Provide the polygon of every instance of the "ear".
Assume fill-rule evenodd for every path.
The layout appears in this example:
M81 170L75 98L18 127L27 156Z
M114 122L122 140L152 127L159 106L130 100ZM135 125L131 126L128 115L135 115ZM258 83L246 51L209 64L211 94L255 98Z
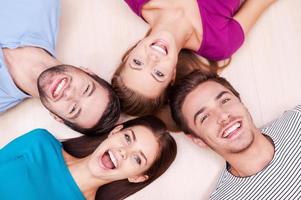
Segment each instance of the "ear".
M61 119L60 117L56 115L51 112L48 113L57 121L61 123L63 123L62 117Z
M132 183L138 183L143 182L149 179L148 175L139 175L137 176L136 176L128 178L128 181Z
M206 143L203 142L203 140L197 137L190 134L186 136L191 140L193 140L191 141L200 147L203 148L208 147Z
M123 129L123 125L118 125L109 133L108 137L109 137L113 135Z

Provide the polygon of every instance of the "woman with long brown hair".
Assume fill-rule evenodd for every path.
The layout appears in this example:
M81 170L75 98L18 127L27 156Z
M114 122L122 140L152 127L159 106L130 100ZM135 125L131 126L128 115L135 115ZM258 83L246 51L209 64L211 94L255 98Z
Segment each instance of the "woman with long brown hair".
M112 200L123 199L148 185L166 171L175 158L177 149L175 141L167 131L163 122L156 118L151 116L133 119L115 127L108 135L87 137L89 136L84 136L77 138L71 139L61 143L56 139L47 131L43 129L36 129L16 139L0 150L0 172L1 176L0 195L0 199L46 199L83 199Z
M218 61L222 61L225 67L230 61L231 55L242 45L244 38L263 11L276 0L244 0L245 2L241 0L203 0L126 0L126 2L135 13L146 21L150 26L150 30L147 35L126 53L119 68L116 71L112 79L112 84L120 99L123 111L131 115L142 115L151 113L162 106L166 101L166 92L168 88L175 80L179 76L187 74L192 71L191 69L201 68L205 71L217 72L219 66ZM206 59L210 63L202 64L198 59L196 54ZM185 48L186 52L182 52Z

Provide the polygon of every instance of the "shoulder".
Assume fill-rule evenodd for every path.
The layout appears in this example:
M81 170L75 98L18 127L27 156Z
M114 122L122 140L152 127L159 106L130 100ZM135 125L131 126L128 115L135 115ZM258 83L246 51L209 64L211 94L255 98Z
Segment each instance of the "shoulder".
M301 118L301 105L299 105L294 108L286 111L278 118L271 122L265 125L261 130L265 133L275 138L272 139L275 140L278 138L281 139L294 137L298 137L300 136Z
M12 156L17 154L21 154L25 152L32 151L37 152L41 149L49 148L50 150L49 146L53 146L53 149L58 149L61 147L61 143L50 134L47 130L43 129L35 129L15 139L3 147L0 152L0 157L3 155Z
M31 137L42 138L40 137L44 138L48 138L51 137L49 138L53 137L49 131L45 129L40 128L34 129L30 131L24 135L22 136L30 138Z
M35 140L35 142L42 142L44 143L48 141L49 142L56 143L60 143L48 130L40 128L32 130L28 133L29 137Z
M293 111L299 113L297 114L301 114L301 104L299 105L297 105L293 110Z
M285 111L282 117L283 118L285 118L289 120L296 121L300 121L301 119L301 104L300 104L289 110Z
M17 143L19 139L20 142L25 142L29 145L32 144L37 145L41 143L59 143L59 142L50 132L45 129L43 129L37 128L39 129L35 129L27 133L16 139Z

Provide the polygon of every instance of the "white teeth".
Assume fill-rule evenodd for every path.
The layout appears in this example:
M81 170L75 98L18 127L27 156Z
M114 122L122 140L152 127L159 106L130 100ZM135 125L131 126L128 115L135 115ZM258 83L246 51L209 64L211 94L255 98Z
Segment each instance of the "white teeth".
M164 47L159 46L155 44L154 44L150 46L152 47L150 48L152 48L160 53L164 54L165 56L167 53Z
M225 131L223 135L223 138L225 138L230 135L230 134L241 126L241 124L237 122L238 123L236 123Z
M64 85L66 81L64 78L59 84L55 90L54 92L54 96L57 96L60 92Z
M117 161L113 153L109 150L108 152L111 160L113 163L116 169L117 167Z

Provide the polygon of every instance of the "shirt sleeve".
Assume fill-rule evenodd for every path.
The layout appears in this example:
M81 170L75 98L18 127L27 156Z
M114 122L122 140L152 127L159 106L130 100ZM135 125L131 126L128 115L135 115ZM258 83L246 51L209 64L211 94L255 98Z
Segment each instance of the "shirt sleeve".
M142 11L141 13L143 5L145 4L150 0L125 0L125 1L132 10L134 12L139 16L142 17Z

